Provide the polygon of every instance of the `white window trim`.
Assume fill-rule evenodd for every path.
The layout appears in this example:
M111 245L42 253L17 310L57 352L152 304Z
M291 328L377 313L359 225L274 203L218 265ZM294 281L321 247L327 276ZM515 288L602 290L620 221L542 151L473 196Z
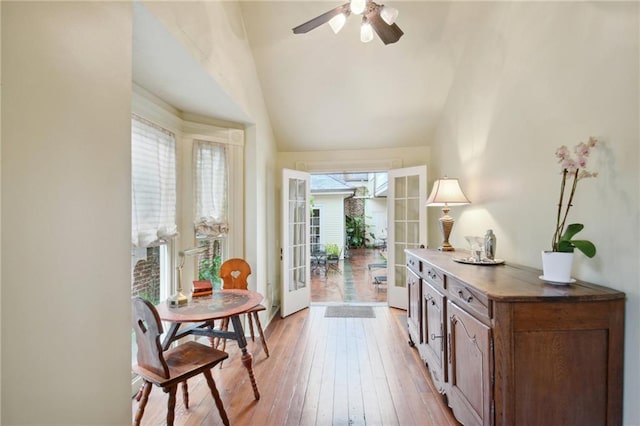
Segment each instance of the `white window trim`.
M227 237L227 244L226 251L230 257L244 257L243 247L244 233L244 130L217 127L212 125L185 121L183 128L183 140L189 146L190 158L193 158L193 149L195 140L200 140L227 144L228 188L228 215L229 233ZM192 227L195 218L191 218ZM191 171L193 164L188 167Z
M229 257L244 257L244 155L245 133L242 129L222 127L194 121L192 117L188 120L182 118L179 111L138 85L133 84L132 112L174 133L176 138L177 146L176 160L178 169L177 182L177 206L176 219L180 236L174 242L170 248L170 256L175 260L180 247L187 248L197 244L195 237L193 211L192 163L194 139L198 139L227 144L227 162L229 170L228 218L229 228L225 250ZM168 286L161 276L161 286L174 290L177 281L174 264L170 266L174 269L168 273L171 280Z

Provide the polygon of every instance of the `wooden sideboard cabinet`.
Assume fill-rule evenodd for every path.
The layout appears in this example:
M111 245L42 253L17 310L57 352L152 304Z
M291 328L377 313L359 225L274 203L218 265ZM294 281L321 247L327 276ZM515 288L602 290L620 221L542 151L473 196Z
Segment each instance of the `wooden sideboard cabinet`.
M622 421L622 399L624 316L625 294L612 289L579 281L567 286L557 286L544 283L539 278L541 271L510 263L494 266L469 265L455 262L454 258L467 256L465 252L442 252L430 249L407 249L408 327L409 343L417 348L428 369L437 389L444 394L456 418L465 425L580 425L620 425Z

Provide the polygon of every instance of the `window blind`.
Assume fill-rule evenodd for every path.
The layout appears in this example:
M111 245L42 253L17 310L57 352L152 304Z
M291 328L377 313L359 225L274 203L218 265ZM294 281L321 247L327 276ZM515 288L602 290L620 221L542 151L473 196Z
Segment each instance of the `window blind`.
M228 180L227 149L226 145L208 141L194 140L194 152L195 212L194 212L196 236L200 238L213 238L228 234Z
M134 115L132 119L132 243L134 247L149 247L160 243L177 235L176 215L176 142L174 134L138 116Z

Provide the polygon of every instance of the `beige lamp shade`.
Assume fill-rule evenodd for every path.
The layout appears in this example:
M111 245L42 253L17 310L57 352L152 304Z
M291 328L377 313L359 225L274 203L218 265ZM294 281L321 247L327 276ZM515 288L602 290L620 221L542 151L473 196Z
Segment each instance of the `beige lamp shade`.
M443 243L438 249L442 251L455 251L454 247L449 242L449 237L453 227L454 219L448 215L450 206L457 206L470 204L470 202L461 189L459 184L458 179L445 177L435 181L429 197L425 203L429 206L442 206L443 215L439 220L441 231L443 235Z
M427 205L432 206L443 206L447 205L452 206L456 206L470 204L470 202L463 192L460 186L457 178L449 178L445 177L435 181L429 197L426 202Z

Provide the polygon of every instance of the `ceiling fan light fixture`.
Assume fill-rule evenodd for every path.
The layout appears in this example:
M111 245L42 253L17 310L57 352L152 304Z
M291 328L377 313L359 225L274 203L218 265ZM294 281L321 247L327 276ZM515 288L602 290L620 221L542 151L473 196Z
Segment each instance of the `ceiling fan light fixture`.
M337 34L344 26L346 22L347 15L344 13L340 13L329 20L329 24L334 34Z
M399 11L395 8L383 5L381 8L380 13L381 18L389 25L390 25L394 24L399 14Z
M292 28L293 34L304 34L328 22L332 30L336 35L346 24L346 20L352 13L362 15L362 24L360 34L361 41L365 43L370 42L373 38L374 31L385 45L395 43L401 38L404 33L395 23L399 12L394 8L381 5L372 0L349 0L349 1L326 12L302 24Z
M367 0L350 0L350 9L352 13L357 14L362 14L366 8Z
M374 37L373 33L373 29L370 23L366 21L364 21L361 26L360 34L360 38L361 42L366 43L372 41Z

